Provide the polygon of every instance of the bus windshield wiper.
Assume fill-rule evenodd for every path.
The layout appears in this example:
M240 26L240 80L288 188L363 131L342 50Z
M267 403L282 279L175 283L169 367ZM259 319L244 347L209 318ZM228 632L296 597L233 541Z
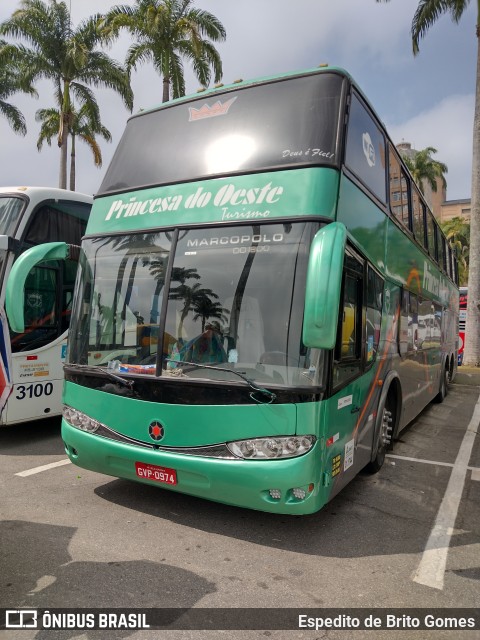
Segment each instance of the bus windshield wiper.
M239 377L247 383L253 391L250 395L251 399L258 403L262 403L271 404L276 398L276 394L266 389L255 384L255 382L242 373L229 368L206 365L200 363L166 358L165 361L183 365L188 365L200 368L220 371L234 374ZM256 392L266 397L268 400L263 400L256 397Z
M127 387L131 388L135 385L133 380L128 380L114 373L109 369L105 367L88 365L74 364L69 363L64 365L66 369L67 368L71 368L79 371L91 373L96 373L100 372L104 374L111 379Z

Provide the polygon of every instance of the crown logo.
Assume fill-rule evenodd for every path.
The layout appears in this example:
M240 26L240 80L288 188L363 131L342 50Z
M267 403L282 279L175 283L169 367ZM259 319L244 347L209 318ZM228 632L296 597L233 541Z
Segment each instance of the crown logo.
M200 109L196 109L192 107L189 108L189 120L190 122L202 119L214 117L226 114L233 103L237 98L236 96L223 103L219 100L211 106L204 104Z

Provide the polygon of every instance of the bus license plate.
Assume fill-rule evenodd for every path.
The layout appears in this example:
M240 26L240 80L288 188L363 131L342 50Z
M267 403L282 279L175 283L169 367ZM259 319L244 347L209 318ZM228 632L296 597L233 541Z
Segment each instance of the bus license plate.
M136 462L135 465L137 477L172 485L177 485L177 480L176 472L174 469L166 468L155 465Z

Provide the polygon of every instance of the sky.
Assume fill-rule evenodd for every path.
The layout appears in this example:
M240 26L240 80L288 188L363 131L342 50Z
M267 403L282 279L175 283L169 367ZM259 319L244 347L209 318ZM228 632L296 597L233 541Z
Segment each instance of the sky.
M223 24L227 33L226 42L216 44L223 62L223 82L227 84L238 78L248 79L315 67L321 63L344 68L354 77L387 129L394 143L410 142L416 150L434 146L438 153L432 157L448 165L447 200L466 199L471 197L471 162L476 66L475 3L471 2L459 24L454 24L449 15L441 17L430 29L420 44L420 52L415 58L412 53L410 27L419 0L391 0L386 4L373 0L197 0L194 6L212 12ZM25 138L12 132L4 118L0 117L0 186L29 185L58 186L59 152L57 145L37 151L39 125L35 120L36 109L53 107L53 86L45 81L38 85L39 99L16 94L8 100L20 109L26 118L28 131ZM108 90L98 90L97 94L103 123L113 135L111 144L100 140L104 165L99 169L94 166L90 150L79 142L77 146L77 190L91 194L96 193L130 114L117 94ZM162 98L162 81L149 64L133 72L132 85L135 97L133 112L159 104ZM105 12L115 3L105 0L68 0L74 25L90 15ZM107 54L123 62L131 39L125 32ZM8 18L19 5L19 0L0 0L0 23ZM200 84L185 61L186 93L195 93ZM124 0L123 4L133 4L133 0Z

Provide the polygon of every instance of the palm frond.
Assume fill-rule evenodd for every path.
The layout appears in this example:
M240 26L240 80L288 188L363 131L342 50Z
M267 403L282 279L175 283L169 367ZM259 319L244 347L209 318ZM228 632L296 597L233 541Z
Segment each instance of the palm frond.
M442 15L449 12L454 22L458 22L469 4L470 0L420 0L413 18L411 30L413 54L417 55L419 51L419 43L429 29L438 19Z

